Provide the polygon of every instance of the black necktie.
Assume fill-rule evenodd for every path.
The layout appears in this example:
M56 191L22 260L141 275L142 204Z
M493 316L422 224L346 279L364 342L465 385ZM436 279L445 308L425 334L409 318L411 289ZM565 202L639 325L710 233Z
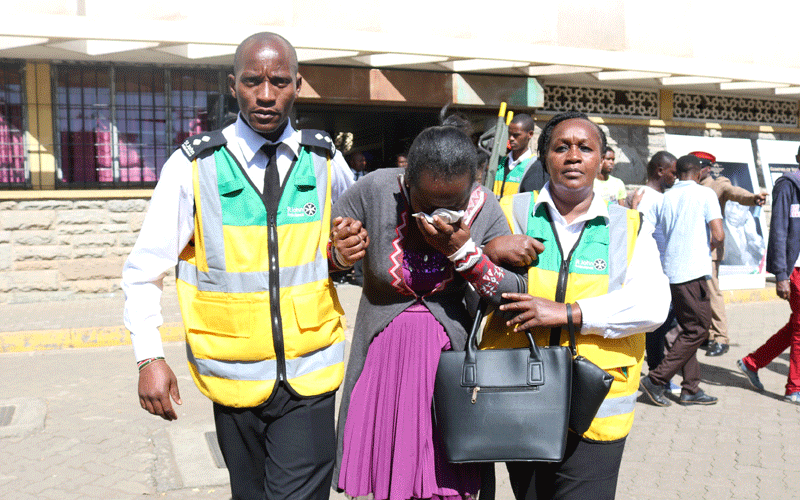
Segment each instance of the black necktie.
M278 171L276 157L277 159L276 151L279 144L265 144L262 148L267 158L267 164L265 170L264 185L262 197L268 210L271 212L276 212L280 196L280 179Z

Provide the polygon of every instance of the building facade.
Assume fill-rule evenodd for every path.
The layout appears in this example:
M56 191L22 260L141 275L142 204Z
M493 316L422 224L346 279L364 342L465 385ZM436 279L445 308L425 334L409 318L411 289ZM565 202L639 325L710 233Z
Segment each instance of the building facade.
M554 113L575 109L585 112L606 131L617 152L617 175L630 185L642 184L649 156L665 147L666 134L749 138L758 161L758 139L800 140L800 54L792 49L791 12L780 1L764 7L763 21L707 6L681 0L654 18L645 1L581 1L536 5L533 12L488 11L484 3L460 2L458 8L414 1L401 4L359 1L333 6L297 0L263 9L263 2L243 0L227 11L216 1L122 3L115 0L35 0L6 8L0 35L0 303L119 292L120 268L135 239L163 163L187 136L222 126L237 110L226 89L235 47L245 36L258 31L277 31L297 46L303 85L293 119L296 127L328 130L341 150L366 152L372 169L388 165L395 154L404 152L420 129L438 122L443 105L470 118L478 134L494 122L501 101L516 113L531 113L540 127ZM689 11L693 18L709 16L722 28L707 32L683 19ZM766 16L782 8L783 16ZM736 36L747 27L748 38Z

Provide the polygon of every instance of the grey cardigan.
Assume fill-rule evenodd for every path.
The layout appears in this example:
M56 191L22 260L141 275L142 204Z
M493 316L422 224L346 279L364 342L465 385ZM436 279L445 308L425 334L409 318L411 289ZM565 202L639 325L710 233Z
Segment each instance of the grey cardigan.
M397 262L402 263L402 255L392 257L396 250L393 244L405 213L409 223L413 223L404 191L398 179L404 170L394 168L375 171L360 179L339 198L332 210L332 217L347 216L362 221L370 237L370 245L363 260L364 286L355 322L352 344L345 376L338 421L336 466L334 471L333 486L337 489L343 448L342 443L351 392L362 371L371 341L398 315L418 300L415 296L402 294L392 283L397 277ZM468 293L474 294L462 276L454 272L454 279L442 290L421 299L445 330L454 350L463 350L473 314L467 310L466 297ZM474 191L472 199L483 199L482 204L471 205L464 217L473 217L470 228L471 238L480 246L498 236L511 234L508 223L494 195L483 187L479 187L479 192ZM526 292L526 286L521 276L506 270L495 295L483 298L494 305L499 304L502 292ZM395 274L389 271L395 267ZM477 300L469 300L473 305Z

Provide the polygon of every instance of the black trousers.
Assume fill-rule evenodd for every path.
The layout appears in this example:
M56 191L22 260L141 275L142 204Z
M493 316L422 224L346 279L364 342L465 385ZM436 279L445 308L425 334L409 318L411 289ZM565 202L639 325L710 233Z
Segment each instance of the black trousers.
M308 398L300 398L292 394L283 384L279 384L270 400L261 406L250 408L232 408L214 403L214 412L218 441L229 472L233 500L302 500L306 499L327 500L330 494L335 451L334 409L335 403L334 394Z
M507 466L512 490L517 500L586 500L613 500L615 497L619 471L626 438L610 442L597 442L585 440L576 434L569 431L564 461L556 463L526 462L507 462Z
M666 356L656 368L647 373L652 382L659 385L665 385L677 372L682 372L683 377L682 386L682 394L695 394L699 391L700 373L700 365L696 355L698 348L708 337L712 316L709 287L705 278L699 278L683 283L670 285L673 306L681 331Z
M666 336L669 331L677 325L674 308L670 305L668 316L664 323L655 331L646 333L646 354L648 367L648 371L654 371L664 358L666 345Z

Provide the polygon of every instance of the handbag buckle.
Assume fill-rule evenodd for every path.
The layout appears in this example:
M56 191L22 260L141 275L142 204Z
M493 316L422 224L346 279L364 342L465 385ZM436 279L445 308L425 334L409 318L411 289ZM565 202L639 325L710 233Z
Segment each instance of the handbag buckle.
M543 367L541 361L528 361L528 377L527 384L530 385L536 385L536 386L544 384L544 372Z

